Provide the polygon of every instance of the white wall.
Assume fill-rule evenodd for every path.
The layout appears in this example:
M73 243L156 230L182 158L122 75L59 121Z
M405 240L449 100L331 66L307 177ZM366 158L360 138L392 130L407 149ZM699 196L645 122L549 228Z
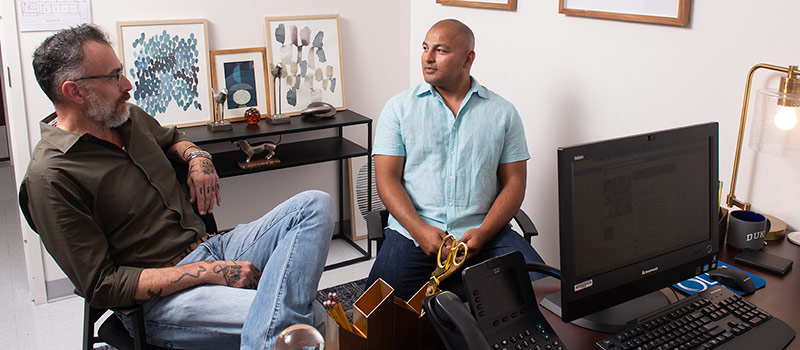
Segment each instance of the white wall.
M404 1L338 0L327 1L297 0L290 1L252 0L229 2L202 0L198 1L180 0L167 1L143 0L132 2L104 1L94 0L92 4L93 21L103 27L116 42L116 21L207 18L209 23L209 45L211 50L265 46L264 16L340 14L345 86L347 108L376 119L384 102L396 92L406 88L409 80L407 73L407 46L400 44L408 41L409 3ZM293 194L306 189L322 189L337 196L335 163L321 164L222 179L223 206L214 211L221 227L231 227L238 223L254 219ZM9 116L19 123L28 123L31 150L39 139L39 121L54 109L37 84L30 64L33 51L51 32L26 33L19 33L19 47L26 113ZM64 278L63 274L48 255L44 265L46 282ZM345 136L366 146L365 127L345 129ZM27 164L27 155L19 154L24 163L17 167L19 180Z
M523 207L532 217L541 234L533 243L548 263L559 265L558 232L556 149L561 146L710 121L720 121L720 178L728 189L746 75L754 64L764 62L783 66L800 64L800 45L790 37L795 32L800 3L794 0L754 1L701 0L692 2L691 23L687 28L558 15L558 1L520 0L516 12L437 5L434 0L411 0L410 67L411 84L421 83L420 62L421 43L428 28L439 19L456 17L475 31L477 56L472 73L481 83L514 103L522 115L531 156L528 166L528 185ZM754 160L752 150L745 148L737 186L737 197L751 201L755 210L769 213L784 220L796 230L800 228L800 214L793 205L800 193L796 180L800 164L799 160L759 155ZM775 74L760 72L753 88L771 87L766 80L775 85ZM752 173L748 170L757 164L760 170Z

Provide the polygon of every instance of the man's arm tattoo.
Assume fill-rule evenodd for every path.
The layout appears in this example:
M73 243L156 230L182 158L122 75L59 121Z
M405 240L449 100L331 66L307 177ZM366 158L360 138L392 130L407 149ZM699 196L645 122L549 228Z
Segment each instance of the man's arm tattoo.
M153 292L152 290L148 289L147 293L150 299L154 299L159 297L163 294L163 290L161 287L158 292Z
M212 162L210 160L206 159L202 159L200 163L201 168L204 174L207 175L211 175L215 173L215 169Z
M235 264L227 266L221 265L216 265L212 271L216 273L221 273L225 279L226 285L230 286L237 282L241 279L241 266Z
M199 277L201 273L206 271L206 269L205 267L201 265L195 275L188 273L186 273L182 274L179 278L172 282L173 284L178 282L185 277L188 276L195 279L199 278Z
M189 175L193 174L191 173L196 173L200 171L200 170L195 169L199 166L198 165L196 162L195 164L191 165L189 169Z

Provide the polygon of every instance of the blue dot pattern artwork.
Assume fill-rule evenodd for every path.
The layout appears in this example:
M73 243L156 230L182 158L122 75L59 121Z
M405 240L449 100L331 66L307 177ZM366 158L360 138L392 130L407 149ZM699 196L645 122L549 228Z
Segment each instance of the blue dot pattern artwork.
M187 38L171 35L165 30L159 34L149 37L142 33L132 43L134 61L129 71L133 86L133 96L137 105L153 116L165 113L169 104L173 102L184 111L191 109L202 110L202 104L198 101L199 61L198 41L193 32Z

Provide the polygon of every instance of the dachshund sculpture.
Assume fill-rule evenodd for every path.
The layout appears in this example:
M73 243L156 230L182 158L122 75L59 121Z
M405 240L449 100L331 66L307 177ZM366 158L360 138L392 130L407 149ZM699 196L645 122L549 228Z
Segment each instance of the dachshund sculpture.
M254 155L262 153L266 151L268 153L264 159L271 159L275 154L275 150L278 144L268 141L263 143L256 146L251 146L247 140L241 139L243 140L232 141L232 143L238 146L247 156L245 163L249 163Z

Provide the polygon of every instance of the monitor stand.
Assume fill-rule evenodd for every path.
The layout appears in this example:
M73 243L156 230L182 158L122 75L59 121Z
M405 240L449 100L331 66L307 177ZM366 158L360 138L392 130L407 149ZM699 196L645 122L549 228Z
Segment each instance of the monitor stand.
M667 296L660 291L656 291L642 296L594 313L570 322L574 324L592 330L608 333L617 333L623 331L626 324L630 321L669 305L671 303ZM544 307L561 318L561 296L559 291L545 296L540 303Z

